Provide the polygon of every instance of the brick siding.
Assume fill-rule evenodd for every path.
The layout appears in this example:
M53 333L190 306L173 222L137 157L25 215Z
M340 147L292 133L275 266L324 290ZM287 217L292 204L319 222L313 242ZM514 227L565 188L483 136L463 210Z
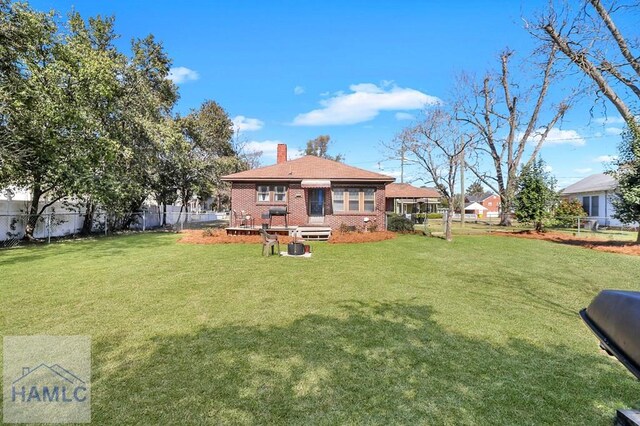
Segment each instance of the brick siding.
M325 188L325 216L323 224L309 224L308 208L309 189L302 188L300 183L290 183L287 187L287 201L282 203L268 202L257 202L257 185L273 185L277 183L262 182L258 183L238 182L233 182L231 190L231 208L239 214L243 211L254 218L256 226L262 223L261 215L268 213L270 207L279 206L286 206L289 212L288 221L289 226L328 226L336 230L343 224L360 228L364 226L364 218L368 217L371 221L377 223L379 230L383 230L385 222L385 184L340 184L339 187L375 188L375 211L363 213L333 213L331 195L331 189ZM284 217L274 216L272 220L272 226L285 226Z

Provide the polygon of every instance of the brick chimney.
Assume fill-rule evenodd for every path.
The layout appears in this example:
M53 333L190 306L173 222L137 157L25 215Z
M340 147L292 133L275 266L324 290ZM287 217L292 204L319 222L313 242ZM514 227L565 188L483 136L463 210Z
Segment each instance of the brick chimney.
M285 144L278 144L277 147L277 164L279 164L283 163L287 161L287 145Z

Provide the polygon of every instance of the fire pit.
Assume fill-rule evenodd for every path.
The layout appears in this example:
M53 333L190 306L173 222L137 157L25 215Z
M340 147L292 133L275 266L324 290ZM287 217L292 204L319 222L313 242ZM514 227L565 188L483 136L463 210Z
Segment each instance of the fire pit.
M298 256L306 254L305 253L305 251L304 244L302 243L293 242L288 244L288 249L287 251L289 255L294 256Z

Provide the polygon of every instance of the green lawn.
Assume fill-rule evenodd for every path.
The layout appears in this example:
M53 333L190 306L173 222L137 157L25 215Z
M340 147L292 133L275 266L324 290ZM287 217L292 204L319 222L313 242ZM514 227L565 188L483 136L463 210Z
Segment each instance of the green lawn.
M637 289L640 258L592 251L545 242L494 236L459 236L450 244L440 239L409 236L379 243L355 245L315 244L312 259L262 258L257 245L198 246L177 244L175 234L145 234L0 251L0 323L3 335L46 334L60 335L77 334L92 336L92 407L94 424L253 424L257 423L496 424L610 424L616 408L640 407L640 384L619 364L599 351L596 340L576 314L603 288Z

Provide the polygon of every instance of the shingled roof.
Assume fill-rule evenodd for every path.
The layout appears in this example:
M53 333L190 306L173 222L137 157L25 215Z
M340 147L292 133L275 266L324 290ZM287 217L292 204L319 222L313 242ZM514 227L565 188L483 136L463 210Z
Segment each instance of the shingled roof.
M586 192L592 192L614 190L617 186L617 181L609 175L600 173L589 176L567 187L561 191L561 194L574 194Z
M385 189L385 198L440 198L441 194L434 188L419 188L406 183L389 183Z
M465 197L468 202L471 203L477 202L480 203L486 199L496 194L489 192L484 192L483 194L477 195L470 195Z
M348 181L352 182L356 181L373 182L393 182L395 179L389 176L365 170L334 161L314 156L305 156L300 158L273 165L227 175L222 177L222 181L255 181L259 180L282 181L299 181L303 179L324 179L334 181Z

